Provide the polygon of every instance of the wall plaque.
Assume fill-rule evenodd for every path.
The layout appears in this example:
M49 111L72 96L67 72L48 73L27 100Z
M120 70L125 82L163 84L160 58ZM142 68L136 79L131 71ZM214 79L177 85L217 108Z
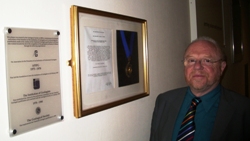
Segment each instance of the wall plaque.
M19 28L5 28L5 35L7 75L8 102L9 110L9 114L10 136L14 136L49 124L61 121L63 119L61 107L60 75L59 62L59 38L60 32L53 30L27 29Z

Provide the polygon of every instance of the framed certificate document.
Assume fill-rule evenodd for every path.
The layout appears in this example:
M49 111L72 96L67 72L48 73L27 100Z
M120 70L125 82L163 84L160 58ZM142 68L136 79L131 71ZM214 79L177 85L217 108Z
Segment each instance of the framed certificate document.
M71 6L71 28L72 50L72 58L69 62L69 64L72 68L74 105L74 115L78 118L84 116L138 99L149 95L148 64L147 33L147 21L142 19L101 11L75 6Z

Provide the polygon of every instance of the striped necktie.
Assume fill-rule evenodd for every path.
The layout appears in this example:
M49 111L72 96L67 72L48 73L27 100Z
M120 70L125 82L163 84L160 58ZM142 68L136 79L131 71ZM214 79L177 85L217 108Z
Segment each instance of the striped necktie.
M195 130L194 115L195 117L196 108L199 103L201 103L201 99L196 97L194 98L193 98L189 109L188 110L185 116L181 125L181 127L178 134L177 139L177 141L193 141Z

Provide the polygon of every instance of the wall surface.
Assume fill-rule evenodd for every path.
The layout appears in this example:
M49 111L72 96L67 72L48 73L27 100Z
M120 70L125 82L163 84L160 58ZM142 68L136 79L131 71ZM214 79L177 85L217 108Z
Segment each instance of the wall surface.
M184 51L190 40L189 7L188 1L167 0L160 0L156 1L148 0L107 0L103 1L97 0L24 0L20 1L14 0L0 0L0 28L2 32L0 34L0 93L0 115L0 141L54 141L56 140L67 141L144 141L149 140L151 118L156 97L159 93L185 85L183 74L183 66L181 62ZM73 116L72 72L70 67L67 66L67 61L71 59L70 20L70 9L71 5L76 5L121 14L146 19L148 24L149 69L150 83L150 96L134 101L106 110L78 119ZM5 58L4 27L32 28L39 29L55 29L60 31L59 49L60 61L61 82L62 108L65 119L61 122L50 125L13 137L9 137L9 119L7 97L6 68Z

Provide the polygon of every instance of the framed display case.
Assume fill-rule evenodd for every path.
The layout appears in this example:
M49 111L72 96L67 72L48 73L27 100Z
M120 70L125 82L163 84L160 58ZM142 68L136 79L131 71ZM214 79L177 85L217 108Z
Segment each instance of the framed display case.
M148 59L147 36L147 22L146 20L123 15L86 8L72 5L71 10L71 21L72 57L68 64L72 67L74 106L74 115L78 118L116 106L144 97L149 95Z

